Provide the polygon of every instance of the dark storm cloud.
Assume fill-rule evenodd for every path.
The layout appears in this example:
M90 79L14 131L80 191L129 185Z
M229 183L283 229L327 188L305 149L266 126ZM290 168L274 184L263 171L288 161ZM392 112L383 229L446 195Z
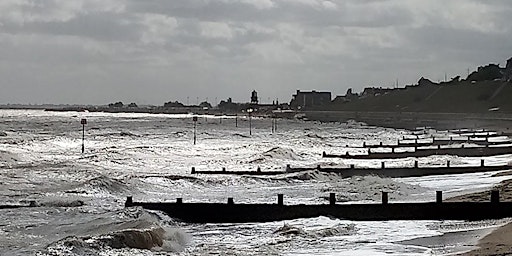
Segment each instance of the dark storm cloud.
M446 72L451 76L490 62L503 62L512 55L512 41L511 24L512 1L455 0L451 1L395 0L378 1L368 0L172 0L137 1L105 0L49 0L45 1L22 0L0 2L0 74L4 79L0 103L19 102L107 103L116 100L160 104L165 101L199 97L205 99L232 97L245 102L250 91L257 89L264 99L277 97L287 102L296 89L330 90L337 94L344 93L349 86L357 91L368 85L392 85L398 79L401 85L415 82L422 76L438 79Z

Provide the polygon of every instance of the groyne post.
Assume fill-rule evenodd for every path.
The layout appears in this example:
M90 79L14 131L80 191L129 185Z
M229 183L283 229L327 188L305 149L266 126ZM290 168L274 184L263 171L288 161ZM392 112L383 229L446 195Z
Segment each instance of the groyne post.
M291 166L292 165L288 164L286 166L286 172L290 172L291 170Z
M258 165L257 170L257 172L261 172L261 169Z
M228 200L227 204L229 205L233 205L234 203L234 201L232 197L229 197Z
M327 154L325 153L327 152L323 151L322 156L323 157L325 158Z
M388 192L382 191L382 204L388 204Z
M447 166L449 169L450 165L450 160L447 160Z
M363 141L363 146L361 147L365 148L366 147L366 143L367 142Z
M495 190L491 191L491 203L499 203L500 199L499 198L499 192L498 190Z
M483 159L481 159L481 164L480 165L481 167L485 167L485 160Z
M336 198L335 193L330 193L329 200L330 205L335 205L336 201Z
M284 205L284 195L282 194L278 194L278 205Z
M355 169L355 165L353 164L351 164L350 167L350 169Z
M182 198L176 198L176 203L179 204L183 203L183 202Z
M418 162L416 159L414 163L414 168L418 168Z
M132 196L128 196L126 201L125 203L125 207L129 207L133 206L133 200Z
M192 167L191 174L195 174L196 172L196 171L195 167Z
M385 162L381 162L381 169L385 169Z
M442 199L443 199L442 195L442 191L436 191L436 203L442 203Z
M321 171L322 167L321 169L321 165L317 165L317 170L320 171Z
M226 172L226 167L222 167L222 172Z

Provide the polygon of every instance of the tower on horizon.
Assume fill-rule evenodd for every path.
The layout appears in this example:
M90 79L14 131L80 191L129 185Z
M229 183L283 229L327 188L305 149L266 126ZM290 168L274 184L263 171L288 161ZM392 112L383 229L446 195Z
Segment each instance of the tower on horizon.
M251 103L254 104L258 104L258 98L257 93L254 89L251 94Z

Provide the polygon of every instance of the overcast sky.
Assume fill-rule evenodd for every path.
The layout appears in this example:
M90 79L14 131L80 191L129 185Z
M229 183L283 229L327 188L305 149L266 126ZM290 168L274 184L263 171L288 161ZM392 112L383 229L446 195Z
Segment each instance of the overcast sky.
M289 102L296 89L332 91L333 95L343 95L349 87L357 92L368 86L394 86L397 80L400 86L416 83L421 76L437 81L459 75L466 77L468 71L489 63L504 64L512 55L512 1L508 0L343 0L140 0L0 0L0 104L13 103L62 103L103 104L118 101L160 105L169 100L193 103L207 99L212 103L231 97L238 102L250 101L250 91L256 90L264 103L278 98L280 102Z

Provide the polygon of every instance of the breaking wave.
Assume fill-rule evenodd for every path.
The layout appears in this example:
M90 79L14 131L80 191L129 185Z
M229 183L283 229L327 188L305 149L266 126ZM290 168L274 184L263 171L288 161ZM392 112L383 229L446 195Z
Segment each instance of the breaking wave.
M267 151L266 151L260 155L256 156L256 157L249 161L249 163L259 163L263 162L267 160L275 159L282 160L297 160L301 159L301 157L291 149L287 148L277 147L275 147L271 149Z
M367 176L356 176L344 179L340 182L331 183L332 187L323 188L323 191L337 192L336 194L338 202L355 201L376 201L380 200L382 191L389 192L389 197L392 199L401 200L407 198L412 195L425 193L429 191L427 188L415 185L404 183L390 178L386 178L371 175Z
M30 202L31 207L32 206L41 207L79 207L85 205L85 202L81 200L77 199L67 199L69 200L63 199L56 199L54 200L44 200L39 202L35 201Z
M338 181L343 179L340 175L333 173L328 173L320 172L316 170L313 170L317 167L311 167L310 171L297 172L288 174L285 174L281 176L277 176L273 179L280 180L291 181L298 180L305 181L309 180L324 181Z
M51 244L47 248L48 252L66 252L65 255L97 255L101 252L111 252L113 253L120 249L147 249L157 251L177 252L182 251L191 239L187 233L180 229L168 226L170 223L160 218L157 214L149 212L141 208L136 208L132 209L124 209L125 212L117 215L122 218L136 218L129 220L101 225L94 229L100 232L97 234L78 236L70 236ZM117 251L119 253L124 251Z
M356 233L356 229L354 224L340 225L342 224L331 227L310 230L306 230L300 227L284 223L286 224L274 231L274 234L286 236L298 236L310 238L320 238L336 236L347 235L352 235Z
M91 179L86 181L78 186L74 189L66 191L68 193L77 193L94 194L101 193L114 194L121 193L125 192L129 190L126 184L118 180L107 177L102 175Z

